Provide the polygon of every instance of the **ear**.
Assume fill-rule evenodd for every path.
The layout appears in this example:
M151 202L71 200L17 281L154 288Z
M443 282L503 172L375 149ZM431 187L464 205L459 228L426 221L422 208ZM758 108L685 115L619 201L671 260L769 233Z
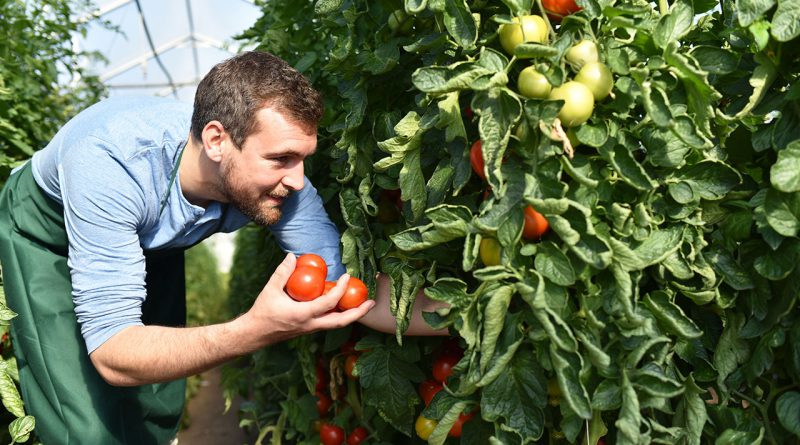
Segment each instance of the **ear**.
M215 162L221 162L226 148L230 145L229 136L220 122L215 120L211 120L205 125L201 133L202 137L203 148L208 158Z

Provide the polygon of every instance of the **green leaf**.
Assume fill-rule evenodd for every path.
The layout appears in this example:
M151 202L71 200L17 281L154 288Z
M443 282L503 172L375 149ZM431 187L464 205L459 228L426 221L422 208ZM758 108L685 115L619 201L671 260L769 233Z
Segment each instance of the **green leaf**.
M653 128L649 128L642 132L642 142L647 150L647 161L655 166L672 168L679 167L685 163L685 157L691 152L691 147L675 135L672 131Z
M672 7L670 13L661 17L653 35L653 40L659 48L665 48L667 44L672 41L678 41L687 34L691 27L694 14L691 5L681 2L676 2Z
M754 267L759 274L767 279L775 281L784 279L794 270L798 256L798 246L796 241L785 240L777 250L769 250L764 254L756 258L753 264Z
M605 144L609 136L609 132L608 125L604 122L600 122L596 124L591 124L587 123L578 127L576 134L579 141L583 144L593 147L599 147Z
M769 90L770 87L777 76L777 68L770 58L760 52L753 57L758 64L749 80L750 87L753 87L753 91L746 106L733 117L725 117L729 120L739 119L749 114L753 108L759 104Z
M467 50L475 48L475 43L478 37L477 30L478 25L477 20L470 11L468 6L465 0L445 0L445 8L443 16L445 26L448 32L458 45Z
M28 441L30 434L35 429L35 417L27 415L29 416L20 417L14 420L9 424L8 429L13 443L23 443Z
M416 416L414 407L419 401L414 383L424 380L425 376L421 370L413 363L419 359L419 353L411 351L409 346L403 354L398 346L376 347L361 355L358 362L361 385L364 389L363 395L365 403L376 408L382 417L399 431L410 437L413 430L413 420Z
M773 16L771 30L772 35L778 42L788 42L796 38L800 33L800 1L796 0L778 0L778 7Z
M722 198L742 181L741 177L738 171L727 165L720 162L710 161L704 161L679 169L673 177L678 180L682 181L690 187L696 197L708 200L718 200Z
M522 106L516 95L504 88L494 88L487 91L480 91L476 93L472 101L472 107L475 112L480 115L479 130L487 174L487 180L492 188L502 196L503 192L502 184L503 180L501 169L504 153L509 140L511 131L519 119L522 113Z
M537 43L520 43L514 49L514 55L519 59L542 58L551 58L557 56L559 53L558 49L551 46Z
M665 92L657 86L655 86L649 81L645 81L640 86L642 89L643 104L648 115L657 126L661 128L668 128L673 124L673 120L669 101Z
M0 399L2 399L2 403L10 413L17 417L24 417L25 413L22 400L15 384L13 380L5 369L1 369L0 372Z
M712 74L728 74L735 71L739 63L740 57L737 53L729 50L705 45L700 45L691 49L691 53L699 63L701 69Z
M459 95L456 91L446 95L438 102L439 116L437 127L446 129L446 141L450 142L458 138L467 141L467 136L465 127L461 114L461 109L459 103Z
M800 231L800 192L787 193L783 193L770 188L767 192L764 207L766 218L769 225L778 233L786 237L796 237Z
M739 265L730 253L718 248L707 250L703 254L710 265L722 276L724 281L735 290L742 290L753 289L755 285L748 272Z
M716 438L715 445L760 445L763 441L765 429L761 427L758 432L750 431L741 431L730 429L725 430L720 436Z
M535 258L535 267L542 275L558 285L565 286L569 286L575 283L576 277L573 267L568 258L556 245L551 242L544 242L539 245L537 254Z
M540 367L531 350L525 350L517 353L501 375L481 390L481 416L490 422L504 419L503 428L520 436L523 444L538 440L544 431L544 409L547 401L546 382Z
M532 0L502 0L504 4L508 7L512 16L517 16L521 14L528 14L531 10L532 4Z
M800 438L800 392L790 391L781 395L776 402L776 409L778 420L784 428L799 438Z
M713 360L714 366L718 372L717 383L723 393L727 391L727 385L724 383L728 376L736 370L740 364L744 363L749 358L750 350L746 342L741 339L740 333L745 321L743 315L733 313L730 315L724 328L716 347Z
M634 253L643 261L646 267L658 263L662 261L673 252L679 248L682 241L684 228L680 226L674 225L662 230L658 230L653 232L641 243L633 249Z
M470 89L477 85L479 79L487 80L492 78L497 73L477 64L474 62L460 62L446 67L438 66L428 66L417 69L412 75L412 81L415 87L421 91L432 94L441 94ZM493 85L484 83L482 86L487 89Z
M484 311L483 326L483 336L480 347L482 353L480 361L480 368L481 372L485 372L495 352L497 341L503 329L510 302L515 290L513 286L509 285L498 287L491 287L483 297L489 299Z
M640 426L643 421L640 411L639 399L635 391L628 378L627 371L622 370L622 380L621 384L622 402L618 418L615 423L617 430L617 439L615 443L619 445L636 445L641 443L641 431Z
M592 413L588 393L585 387L579 378L579 374L583 366L582 359L579 354L561 350L551 343L550 350L550 357L561 389L562 387L562 401L566 403L579 417L587 420L591 419Z
M735 4L736 8L737 16L739 23L742 27L746 27L762 17L769 10L775 5L776 1L774 0L736 0Z
M774 188L782 192L790 193L800 191L800 140L796 140L788 145L785 149L779 151L777 160L770 170L770 180Z
M603 146L598 149L601 156L609 162L614 169L620 174L620 178L633 187L640 190L650 190L656 188L658 184L651 178L641 164L633 158L629 149L625 146L614 143L616 141L610 140Z
M705 391L696 385L694 376L690 375L684 382L684 390L683 395L677 407L673 424L683 426L687 434L686 441L687 445L700 445L701 443L703 429L708 419L708 415L706 407L706 403L699 395Z
M694 322L694 321L685 314L682 309L671 301L667 293L662 291L656 291L647 295L644 300L645 304L662 325L666 327L668 331L683 338L698 338L702 336L703 332Z

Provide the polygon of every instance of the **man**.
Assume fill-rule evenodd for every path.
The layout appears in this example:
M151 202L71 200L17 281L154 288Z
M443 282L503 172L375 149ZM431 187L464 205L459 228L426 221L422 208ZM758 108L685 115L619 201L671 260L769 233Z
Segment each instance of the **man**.
M184 399L184 377L205 371L227 360L301 334L344 326L361 318L375 305L371 300L347 312L331 312L344 291L348 278L339 260L339 236L314 189L303 174L303 160L315 152L317 124L323 112L320 97L304 77L281 60L267 53L247 52L216 65L198 86L194 108L156 98L110 99L90 107L65 125L47 146L10 177L0 197L0 255L8 304L18 315L11 325L25 406L36 418L36 433L45 444L163 444L175 437ZM216 232L231 232L251 221L269 226L284 250L296 254L314 252L325 258L337 286L314 302L296 303L282 289L295 266L295 255L289 253L245 314L223 324L185 329L183 250Z

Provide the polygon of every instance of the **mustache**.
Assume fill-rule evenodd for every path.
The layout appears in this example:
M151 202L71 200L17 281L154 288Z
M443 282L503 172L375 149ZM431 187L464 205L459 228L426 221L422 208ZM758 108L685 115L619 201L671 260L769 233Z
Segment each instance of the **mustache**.
M278 199L282 199L287 197L289 196L291 192L290 190L285 188L280 188L282 189L276 189L270 192L269 195L270 197Z

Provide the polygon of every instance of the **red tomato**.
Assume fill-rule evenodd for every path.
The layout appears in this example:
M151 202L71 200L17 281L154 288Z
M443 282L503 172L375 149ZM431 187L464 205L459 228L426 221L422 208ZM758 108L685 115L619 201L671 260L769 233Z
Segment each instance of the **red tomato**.
M327 266L324 260L319 255L313 254L305 254L298 257L296 264L296 268L299 267L306 266L318 268L323 270L326 276L327 274Z
M347 438L347 445L359 445L366 439L368 435L368 431L363 427L359 426L350 433Z
M484 169L484 161L482 153L482 144L480 140L474 142L470 150L470 160L473 171L483 180L486 180Z
M542 0L542 6L549 12L548 17L557 21L566 16L581 10L581 8L576 4L575 0Z
M368 291L366 285L359 279L354 277L350 277L344 294L338 302L338 308L342 311L358 307L360 305L367 300Z
M325 281L324 287L323 290L323 294L325 294L329 292L337 283L336 281Z
M330 409L332 402L330 398L323 392L318 390L315 394L317 398L316 405L318 412L320 417L325 417Z
M451 437L461 437L463 424L467 422L473 417L475 413L474 412L467 414L461 413L451 428L448 434Z
M325 283L326 272L319 268L308 266L302 266L296 268L287 282L286 287L287 293L294 299L298 301L311 301L322 295L324 289Z
M352 355L348 355L345 361L345 372L348 377L352 379L358 379L358 376L354 375L353 372L355 366L358 359L358 355L354 354L350 354Z
M541 214L536 211L533 207L527 206L524 210L524 224L522 236L526 239L533 240L537 240L549 229L549 224L546 218Z
M457 364L461 357L451 353L449 354L442 354L433 362L433 377L439 382L444 383L446 380L453 372L452 368Z
M465 116L468 119L466 120L472 121L473 117L474 117L474 113L470 106L468 106L463 109Z
M428 406L435 395L443 388L442 384L434 380L429 379L422 382L419 387L419 391L422 398L424 402L425 406Z
M326 423L321 426L320 433L320 438L323 444L324 445L342 445L345 440L345 434L344 430L340 427L336 425L328 423Z

